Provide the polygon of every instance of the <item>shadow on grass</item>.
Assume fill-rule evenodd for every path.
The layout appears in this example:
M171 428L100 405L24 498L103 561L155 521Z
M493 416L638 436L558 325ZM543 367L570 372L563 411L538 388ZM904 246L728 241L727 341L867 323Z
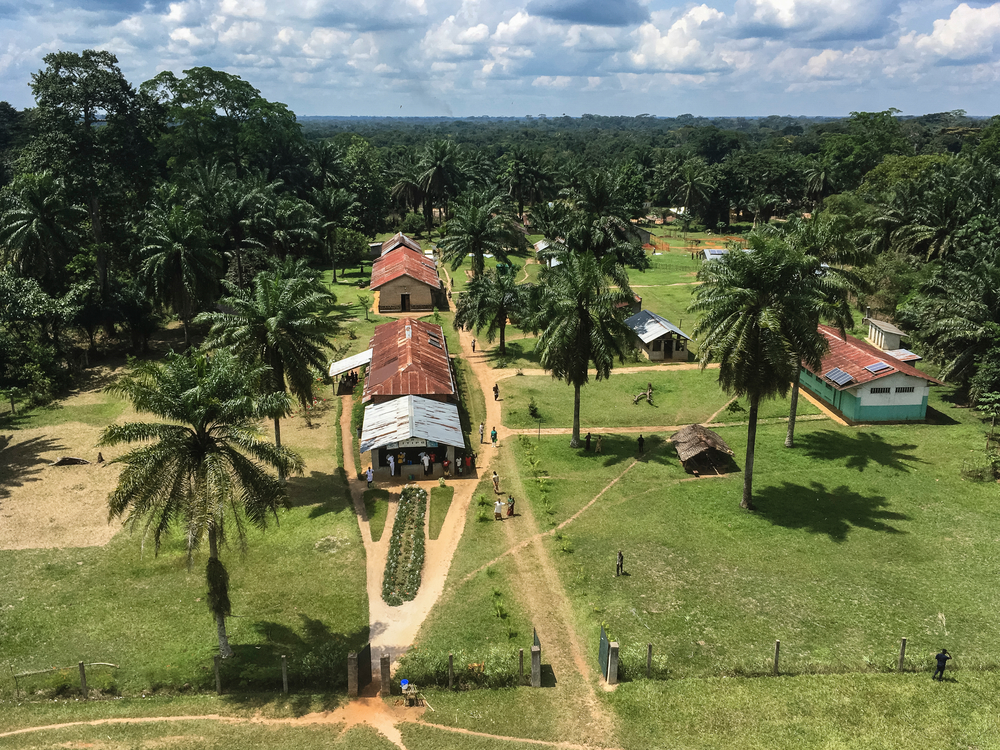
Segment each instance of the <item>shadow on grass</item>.
M556 686L557 680L551 665L547 664L542 664L540 670L540 679L541 687L546 688L551 688Z
M22 486L27 481L40 481L32 476L40 472L42 466L48 464L40 458L42 453L65 447L58 441L43 437L35 437L12 445L13 435L0 435L0 466L4 467L0 477L0 499L9 497L11 488Z
M644 463L669 464L678 460L673 444L666 441L662 436L656 435L644 436L644 451L640 455L638 447L638 434L626 435L611 433L601 433L602 443L600 454L596 453L596 445L597 435L592 433L592 449L589 453L582 445L578 452L579 456L586 457L590 456L601 461L602 466L611 467L635 459Z
M893 534L907 533L891 525L889 521L907 521L910 517L904 514L886 510L890 501L879 495L865 496L842 485L830 491L818 481L805 485L786 482L781 485L768 487L755 494L756 515L774 525L792 529L800 529L815 534L824 534L837 543L844 542L852 528L862 528Z
M959 421L933 407L928 406L926 410L926 419L927 423L935 425L956 425L960 423Z
M908 472L911 464L926 463L909 452L916 448L913 444L890 444L877 433L867 432L848 433L835 430L824 430L803 435L797 439L799 446L805 449L809 458L836 461L844 460L847 468L863 471L871 464Z

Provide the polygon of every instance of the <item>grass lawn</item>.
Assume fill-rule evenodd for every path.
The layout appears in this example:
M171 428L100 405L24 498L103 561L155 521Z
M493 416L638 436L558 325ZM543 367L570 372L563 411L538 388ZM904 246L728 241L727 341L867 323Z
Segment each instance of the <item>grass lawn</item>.
M743 474L687 482L670 446L647 445L648 460L627 475L556 539L548 542L573 603L581 632L595 644L601 623L622 643L625 670L645 662L645 643L652 642L658 669L673 678L768 673L775 638L782 641L782 670L796 673L883 670L893 667L902 635L909 637L908 667L929 670L931 653L944 645L957 654L955 664L969 669L1000 664L994 613L998 603L992 583L1000 569L993 547L1000 532L996 485L964 482L959 474L964 457L981 444L982 425L968 411L947 409L958 424L845 428L826 421L800 423L794 451L783 448L785 424L764 425L759 429L755 470L755 514L738 509ZM603 486L596 476L584 487L598 457L569 449L563 436L542 439L537 452L549 474L558 518L590 499ZM742 467L745 448L745 427L720 429ZM616 579L611 574L617 549L624 551L628 576Z
M603 381L592 380L581 389L581 426L583 430L652 425L680 425L705 421L730 400L720 389L716 370L676 370L615 374ZM538 426L538 421L529 414L529 402L534 399L544 428L572 428L573 389L563 381L541 376L524 376L504 379L500 385L504 425L516 429L530 429ZM762 403L760 418L788 416L788 406L786 398ZM653 385L653 406L642 399L637 405L631 402L636 393L643 392L650 381ZM745 412L724 412L717 417L721 421L742 421L747 417ZM818 410L801 397L798 406L798 414L817 414Z
M366 510L369 520L369 524L372 540L376 542L380 540L383 533L387 517L389 500L391 496L389 490L377 489L365 489L363 497Z
M205 551L198 552L189 571L180 530L170 536L156 556L150 547L143 552L140 537L121 530L105 547L0 550L0 590L9 592L0 622L0 639L4 643L2 667L8 673L74 665L80 661L118 663L121 669L92 668L88 685L105 694L198 690L212 687L211 659L217 648L215 629L205 603ZM270 689L280 684L280 655L288 654L290 679L294 685L314 684L324 658L333 660L367 641L368 612L365 582L355 572L364 569L364 551L341 469L337 465L337 410L323 407L313 413L311 429L300 416L282 420L283 442L304 455L306 474L289 480L290 508L281 511L264 532L249 529L245 553L241 551L234 527L221 557L229 570L233 613L227 624L236 657L224 663L224 680L229 689ZM29 678L23 687L33 694L38 690L72 695L76 674L74 670ZM15 685L0 682L0 699L10 699Z
M430 495L429 516L429 538L433 540L438 539L454 495L454 487L450 486L436 486L431 489Z

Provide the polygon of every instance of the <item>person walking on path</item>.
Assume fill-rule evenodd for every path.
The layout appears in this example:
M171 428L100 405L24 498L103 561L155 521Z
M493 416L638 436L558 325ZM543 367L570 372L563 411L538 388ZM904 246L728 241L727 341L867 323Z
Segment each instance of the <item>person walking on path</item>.
M617 554L616 567L616 571L615 575L616 577L620 576L624 574L624 557L622 551L619 550Z
M591 434L592 433L588 432L585 437L585 449L588 453L591 449Z
M371 489L374 478L374 474L372 466L370 464L366 472L367 488Z
M393 455L389 454L387 458L390 470L390 476L395 476L395 459Z
M513 517L514 515L515 501L514 497L509 495L507 503L507 517Z
M644 447L645 441L641 433L637 440L639 454L642 455L644 452Z
M931 679L938 679L943 682L945 669L947 662L953 657L948 653L947 649L942 649L935 657L937 664L936 669Z
M474 338L472 338L472 352L475 353L476 349L476 339Z
M500 493L499 487L500 479L495 469L492 474L492 481L496 495Z
M503 521L503 507L504 503L499 499L497 499L494 505L495 520Z
M498 435L495 427L493 427L491 431L491 441L494 448L497 448L497 443Z
M595 454L602 454L602 436L598 434L596 441Z
M484 441L484 422L481 422L480 426L479 427L479 433L480 443L481 445Z
M493 387L493 390L494 400L497 401L499 400L499 388L497 383L495 383Z

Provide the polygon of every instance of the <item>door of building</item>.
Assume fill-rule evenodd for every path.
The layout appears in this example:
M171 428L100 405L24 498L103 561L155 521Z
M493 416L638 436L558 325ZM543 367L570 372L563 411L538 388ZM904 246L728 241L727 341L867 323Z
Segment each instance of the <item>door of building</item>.
M401 297L401 306L400 304L401 311L406 312L410 311L410 294L402 294Z

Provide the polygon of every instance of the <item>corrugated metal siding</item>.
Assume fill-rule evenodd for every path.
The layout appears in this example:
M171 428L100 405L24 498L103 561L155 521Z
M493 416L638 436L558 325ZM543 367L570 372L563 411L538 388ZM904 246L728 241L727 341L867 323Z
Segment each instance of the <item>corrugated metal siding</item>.
M396 249L373 262L370 289L376 289L397 278L405 276L436 289L440 288L440 281L434 261L413 250L404 247Z
M413 396L406 396L383 403L365 407L360 452L364 453L389 444L412 438L419 438L441 444L465 448L458 409L456 405Z
M432 395L456 396L456 389L443 331L440 326L413 319L404 318L377 327L371 341L373 352L369 373L366 379L363 400L367 402L375 396Z

